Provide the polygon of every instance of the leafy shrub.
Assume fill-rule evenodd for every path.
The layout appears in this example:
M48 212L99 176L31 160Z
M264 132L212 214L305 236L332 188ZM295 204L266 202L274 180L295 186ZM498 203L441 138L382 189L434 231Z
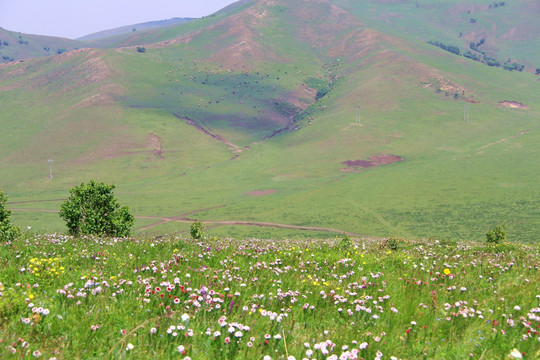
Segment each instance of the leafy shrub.
M447 45L438 41L432 40L426 42L428 43L428 44L436 46L444 50L452 53L456 55L460 55L461 53L461 49L460 51L459 47L452 45Z
M397 251L400 247L403 242L404 244L404 240L396 237L391 237L387 239L384 239L379 245L379 249L382 250L386 250Z
M514 62L508 62L503 65L503 69L508 71L512 71L516 70L521 71L523 70L524 66Z
M11 241L20 235L20 229L10 224L11 211L6 208L7 197L0 188L0 240L4 240Z
M344 235L342 239L340 240L338 244L338 248L343 251L345 251L349 250L352 246L353 242L352 243L352 238L348 235Z
M464 53L463 56L473 60L475 61L479 61L482 59L479 56L469 51L468 51Z
M82 184L71 189L69 198L61 205L60 215L66 222L70 234L78 236L91 234L121 237L129 236L134 221L134 217L128 207L120 207L118 202L113 193L114 185L108 185L91 180L88 184Z
M500 61L499 63L496 59L489 57L485 57L484 59L486 64L489 66L494 67L499 67L500 65Z
M394 251L398 250L401 240L395 237L390 237L392 238L387 239L385 244L387 248Z
M504 228L504 223L503 225L499 225L490 230L486 233L486 239L487 243L492 244L499 244L503 243L506 239L506 232Z
M139 47L141 46L137 47L137 51L140 53L145 53L146 51L145 47Z
M204 234L204 226L201 222L197 221L196 221L192 223L191 228L191 232L190 232L193 239L199 239L203 238Z

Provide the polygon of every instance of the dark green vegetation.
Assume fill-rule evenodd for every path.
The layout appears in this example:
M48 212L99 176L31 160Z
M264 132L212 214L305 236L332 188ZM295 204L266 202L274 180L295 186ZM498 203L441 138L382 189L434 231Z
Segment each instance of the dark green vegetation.
M484 1L430 1L422 3L385 1L259 1L245 1L208 17L176 26L131 32L129 38L117 37L99 40L104 48L67 51L61 55L0 65L1 117L0 169L2 185L10 197L14 223L37 230L63 230L57 213L68 189L90 179L116 184L118 200L134 210L138 232L189 233L193 220L202 220L209 235L275 237L328 235L323 231L346 231L353 235L420 237L439 236L446 238L484 241L486 231L505 222L509 240L538 241L540 163L536 160L540 149L540 83L535 73L540 57L538 2L522 0L495 7ZM425 43L430 40L459 47L464 54L472 43L502 65L494 68ZM47 159L54 158L52 182L48 178ZM516 63L523 71L504 71L503 65Z
M190 234L193 239L202 239L204 235L204 226L201 222L197 221L195 221L191 226Z
M70 234L75 236L88 235L96 235L122 237L130 236L131 228L134 222L134 218L127 206L121 207L113 192L115 186L102 183L97 183L92 180L87 184L83 183L71 189L69 198L62 204L59 215L66 223Z
M272 359L338 359L374 359L381 353L384 359L513 359L518 354L524 359L538 359L540 355L539 309L540 253L538 244L505 244L490 246L472 241L460 242L430 240L419 242L401 240L396 251L391 243L366 239L326 240L247 240L217 239L196 241L177 237L114 239L92 237L76 238L59 235L29 235L24 238L0 243L0 340L0 359L35 357L65 359L183 359L187 356L194 360L227 359L262 359L266 354Z
M491 244L499 244L503 243L506 239L506 232L504 229L504 225L498 225L486 233L486 241Z
M19 228L11 224L11 211L7 208L6 203L8 199L6 195L3 192L0 188L0 239L3 240L9 241L13 240L18 237L21 233Z

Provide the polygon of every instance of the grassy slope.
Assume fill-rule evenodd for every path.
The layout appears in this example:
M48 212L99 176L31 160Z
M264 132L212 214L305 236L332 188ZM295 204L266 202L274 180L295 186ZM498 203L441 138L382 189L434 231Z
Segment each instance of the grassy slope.
M26 59L37 57L55 55L59 52L72 50L85 47L84 43L78 41L62 38L19 33L0 28L0 62L7 62L15 60Z
M77 39L80 41L92 41L135 32L140 31L158 28L162 27L173 26L183 22L194 20L193 18L172 18L170 19L154 21L124 26L112 29L100 31L95 33L86 35Z
M233 22L224 14L183 25L181 35L191 34L191 43L178 42L167 46L148 46L144 55L132 49L89 51L14 65L0 78L4 100L17 106L7 106L5 127L0 155L9 159L1 164L2 184L11 201L64 198L70 186L92 178L116 184L119 199L133 208L137 215L178 216L195 210L223 206L190 216L210 220L262 221L338 228L365 235L443 236L463 239L478 238L496 223L507 222L511 238L532 241L538 240L534 230L540 221L534 201L540 169L534 160L538 150L539 84L531 74L501 71L452 55L422 42L406 42L359 26L329 29L319 37L310 36L309 27L319 28L315 19L328 9L321 3L307 11L298 3L289 3L287 7L279 6L235 9ZM345 75L328 95L307 109L313 118L310 126L306 117L298 123L301 129L259 142L286 122L285 104L314 101L296 94L303 84L325 87L329 63L335 72ZM62 223L55 213L14 212L16 223L37 229L62 230ZM343 161L365 159L378 154L402 155L404 162L352 172L342 172ZM208 231L219 235L250 236L278 234L282 236L314 235L300 231L221 226ZM181 121L172 114L192 118L244 150L236 160L230 160L238 152ZM242 68L230 54L247 30L256 42L267 45L266 52L255 45L241 51L251 68ZM187 224L170 223L145 230L159 232L187 231ZM9 205L13 207L57 209L61 201ZM531 106L528 110L501 108L497 102L503 100L515 100ZM276 188L277 192L266 196L246 196L247 191ZM47 158L54 157L54 181L48 182ZM252 24L249 15L266 10L266 17ZM307 30L280 34L277 29L291 29L292 23ZM155 154L155 136L161 138L162 158ZM470 106L470 123L463 123L464 106ZM68 78L82 71L91 82ZM460 100L452 99L455 88L466 92ZM325 41L324 34L338 34L339 41ZM434 90L441 85L449 89L449 97ZM270 52L283 61L264 62ZM140 228L157 221L140 219L137 224ZM360 124L356 124L357 106L361 107ZM230 32L228 43L222 36L228 28ZM299 32L302 42L291 36ZM478 102L468 104L463 97ZM8 75L20 69L20 75Z
M540 66L540 39L537 35L540 30L539 25L536 19L540 10L540 5L535 0L506 1L504 6L493 7L493 2L479 0L454 2L444 1L432 1L425 3L386 1L368 1L360 3L349 0L336 0L335 3L356 14L360 19L371 27L402 37L406 36L421 41L436 40L451 45L455 45L461 48L463 52L469 49L470 42L477 42L484 38L486 42L480 48L503 63L509 58L525 65L530 71ZM471 24L471 19L477 20Z

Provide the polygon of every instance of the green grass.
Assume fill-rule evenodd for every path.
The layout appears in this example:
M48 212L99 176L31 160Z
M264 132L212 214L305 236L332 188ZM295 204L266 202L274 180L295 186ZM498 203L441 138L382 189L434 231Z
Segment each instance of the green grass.
M531 70L538 66L539 51L538 26L534 19L538 9L538 5L535 1L529 0L506 2L504 6L488 7L494 3L481 0L467 1L431 1L427 3L407 3L368 1L361 4L350 0L338 0L333 2L358 16L362 22L375 29L401 37L406 37L425 42L431 40L441 41L446 44L458 46L464 52L468 50L470 42L478 42L483 38L488 42L480 48L499 60L502 64L509 58L524 64ZM476 23L471 23L471 19L476 19ZM514 21L519 18L519 23Z
M47 56L52 56L64 52L85 47L84 43L74 40L56 37L44 36L20 33L0 28L0 64L11 61Z
M392 244L381 240L357 239L309 240L305 239L239 240L210 237L200 241L178 236L151 238L138 237L129 239L81 238L27 233L21 239L0 244L0 323L2 327L0 356L38 356L62 358L167 358L188 356L194 359L262 359L266 354L274 359L311 357L324 358L358 350L358 357L373 358L380 352L385 357L439 359L479 358L506 359L516 350L526 358L538 358L538 264L540 257L538 246L517 243L488 246L483 243L431 239L420 242L397 239Z

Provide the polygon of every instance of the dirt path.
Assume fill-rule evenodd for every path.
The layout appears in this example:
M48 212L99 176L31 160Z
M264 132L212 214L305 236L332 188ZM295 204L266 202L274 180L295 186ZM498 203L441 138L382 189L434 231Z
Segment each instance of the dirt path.
M210 128L206 127L206 128L197 123L193 120L186 117L183 117L177 114L172 114L177 118L184 121L189 125L195 128L202 133L211 137L227 145L228 149L235 154L239 154L243 151L240 147L228 141L218 134L214 134Z
M328 228L324 227L308 226L295 225L278 223L249 221L222 221L200 220L183 217L183 215L187 215L211 209L223 207L224 205L221 206L198 210L175 217L166 217L152 216L136 215L135 219L147 219L156 220L155 223L140 228L139 230L143 230L169 222L191 223L194 221L199 221L204 224L219 226L235 225L238 226L251 226L272 228L287 229L310 231L314 231L336 233L357 237L366 237L361 235L339 229ZM58 210L40 209L11 209L12 211L23 212L35 212L58 213Z
M505 138L499 140L485 145L483 146L479 149L479 153L483 152L483 150L489 147L500 143L507 142L520 136L525 135L528 131L529 133L530 129L528 129L521 131L519 134Z
M218 206L206 208L195 210L187 213L181 214L175 217L167 218L163 218L156 222L142 227L138 230L146 230L155 226L157 226L166 223L170 221L181 221L190 222L194 221L187 218L185 216L190 215L202 212L204 211L216 209L225 207L225 205L222 205ZM142 218L151 219L151 217L137 217L136 215L136 218Z

